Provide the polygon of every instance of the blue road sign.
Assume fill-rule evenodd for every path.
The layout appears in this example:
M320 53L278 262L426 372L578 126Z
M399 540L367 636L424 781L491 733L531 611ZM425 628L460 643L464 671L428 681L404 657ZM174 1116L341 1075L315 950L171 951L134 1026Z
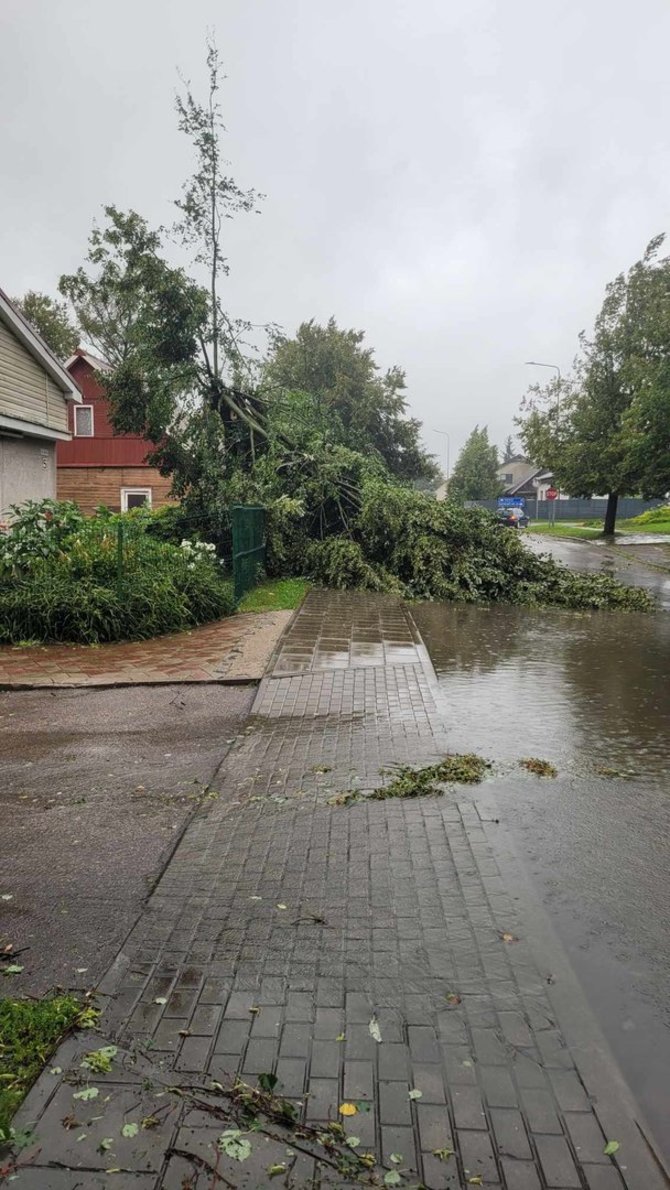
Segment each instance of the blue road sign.
M499 507L519 507L523 508L525 505L525 498L520 496L501 496L497 498L497 503Z

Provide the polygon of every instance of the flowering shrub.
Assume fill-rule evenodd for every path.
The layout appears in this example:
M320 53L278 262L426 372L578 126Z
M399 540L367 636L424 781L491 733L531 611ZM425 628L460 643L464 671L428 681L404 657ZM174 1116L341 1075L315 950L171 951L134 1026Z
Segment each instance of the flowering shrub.
M235 609L231 586L225 580L213 545L185 540L178 546L161 541L147 534L146 519L123 513L85 519L75 506L47 502L18 511L18 516L0 542L0 643L28 640L93 643L127 639L142 639L196 625L231 613Z

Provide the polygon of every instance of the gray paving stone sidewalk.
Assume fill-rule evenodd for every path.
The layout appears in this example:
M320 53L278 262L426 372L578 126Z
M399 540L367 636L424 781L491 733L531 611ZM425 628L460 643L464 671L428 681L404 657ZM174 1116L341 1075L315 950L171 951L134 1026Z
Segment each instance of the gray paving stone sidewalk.
M104 1035L121 1047L111 1073L94 1078L100 1093L90 1105L73 1102L72 1076L91 1041L69 1040L56 1061L66 1076L45 1073L27 1102L20 1121L36 1120L37 1143L18 1158L16 1190L60 1190L111 1185L146 1190L203 1190L220 1185L348 1186L352 1182L277 1133L252 1133L252 1156L243 1164L215 1152L222 1123L165 1089L276 1075L279 1089L309 1125L340 1121L378 1161L374 1184L400 1170L400 1185L439 1189L482 1184L516 1190L643 1190L667 1185L638 1131L634 1110L593 1030L583 1048L598 1051L602 1077L596 1091L568 1042L553 984L563 975L565 956L553 954L551 976L527 935L524 904L476 794L448 791L444 797L331 804L335 792L379 785L381 770L395 762L428 763L448 750L448 726L442 721L426 654L406 610L389 598L314 592L279 646L272 673L262 684L244 738L231 753L208 810L194 818L105 983ZM121 1138L122 1122L151 1118L159 1123L131 1140ZM621 1146L612 1157L603 1150L615 1138ZM274 1181L268 1171L273 1164L287 1167ZM353 1116L339 1113L345 1102L357 1108ZM75 1109L77 1128L62 1127ZM583 1022L583 1004L571 1001Z

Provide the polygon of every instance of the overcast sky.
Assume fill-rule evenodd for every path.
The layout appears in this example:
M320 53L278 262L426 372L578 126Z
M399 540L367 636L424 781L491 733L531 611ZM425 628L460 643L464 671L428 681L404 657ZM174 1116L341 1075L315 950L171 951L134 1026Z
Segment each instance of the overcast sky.
M178 67L204 95L204 34L214 28L228 77L223 96L228 133L226 148L237 181L267 194L261 216L243 216L228 228L231 275L225 300L231 313L257 322L276 321L289 332L309 316L365 330L382 366L398 363L407 370L411 412L423 420L427 445L443 455L444 443L432 428L450 432L452 459L475 423L488 423L493 440L503 443L528 381L550 376L523 366L534 358L569 367L579 330L592 322L606 282L637 259L653 234L670 229L670 4L664 0L256 0L0 0L0 195L0 286L17 295L31 287L54 293L58 277L81 264L91 223L106 202L137 209L152 223L172 221L171 203L190 167L188 143L176 129L173 103Z

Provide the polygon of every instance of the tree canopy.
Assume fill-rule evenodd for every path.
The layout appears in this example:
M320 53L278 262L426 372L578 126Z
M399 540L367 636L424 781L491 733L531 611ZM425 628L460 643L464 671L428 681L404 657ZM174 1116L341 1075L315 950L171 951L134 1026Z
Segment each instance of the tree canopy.
M529 454L541 465L552 469L560 487L576 496L589 497L597 493L609 493L605 532L614 532L618 495L664 496L670 488L670 258L661 256L663 235L651 241L642 259L609 284L591 336L580 335L580 349L571 374L564 379L554 378L546 387L532 386L526 398L523 415L519 420L521 437Z
M487 426L480 429L477 425L470 435L458 457L448 487L448 498L459 501L495 498L501 492L501 484L497 476L498 458L496 446L489 442Z
M76 349L79 339L79 331L71 317L66 304L37 291L28 290L22 298L14 299L15 304L38 333L57 358L62 362L68 359Z
M364 345L364 331L341 329L332 316L324 327L311 320L301 323L293 339L279 333L273 336L270 352L264 368L264 387L272 408L273 399L279 403L276 410L278 423L287 427L287 420L295 420L326 443L340 444L359 451L376 453L394 476L404 480L431 479L438 475L437 465L420 444L420 421L406 416L406 384L404 370L395 366L382 373L375 362L373 349Z

